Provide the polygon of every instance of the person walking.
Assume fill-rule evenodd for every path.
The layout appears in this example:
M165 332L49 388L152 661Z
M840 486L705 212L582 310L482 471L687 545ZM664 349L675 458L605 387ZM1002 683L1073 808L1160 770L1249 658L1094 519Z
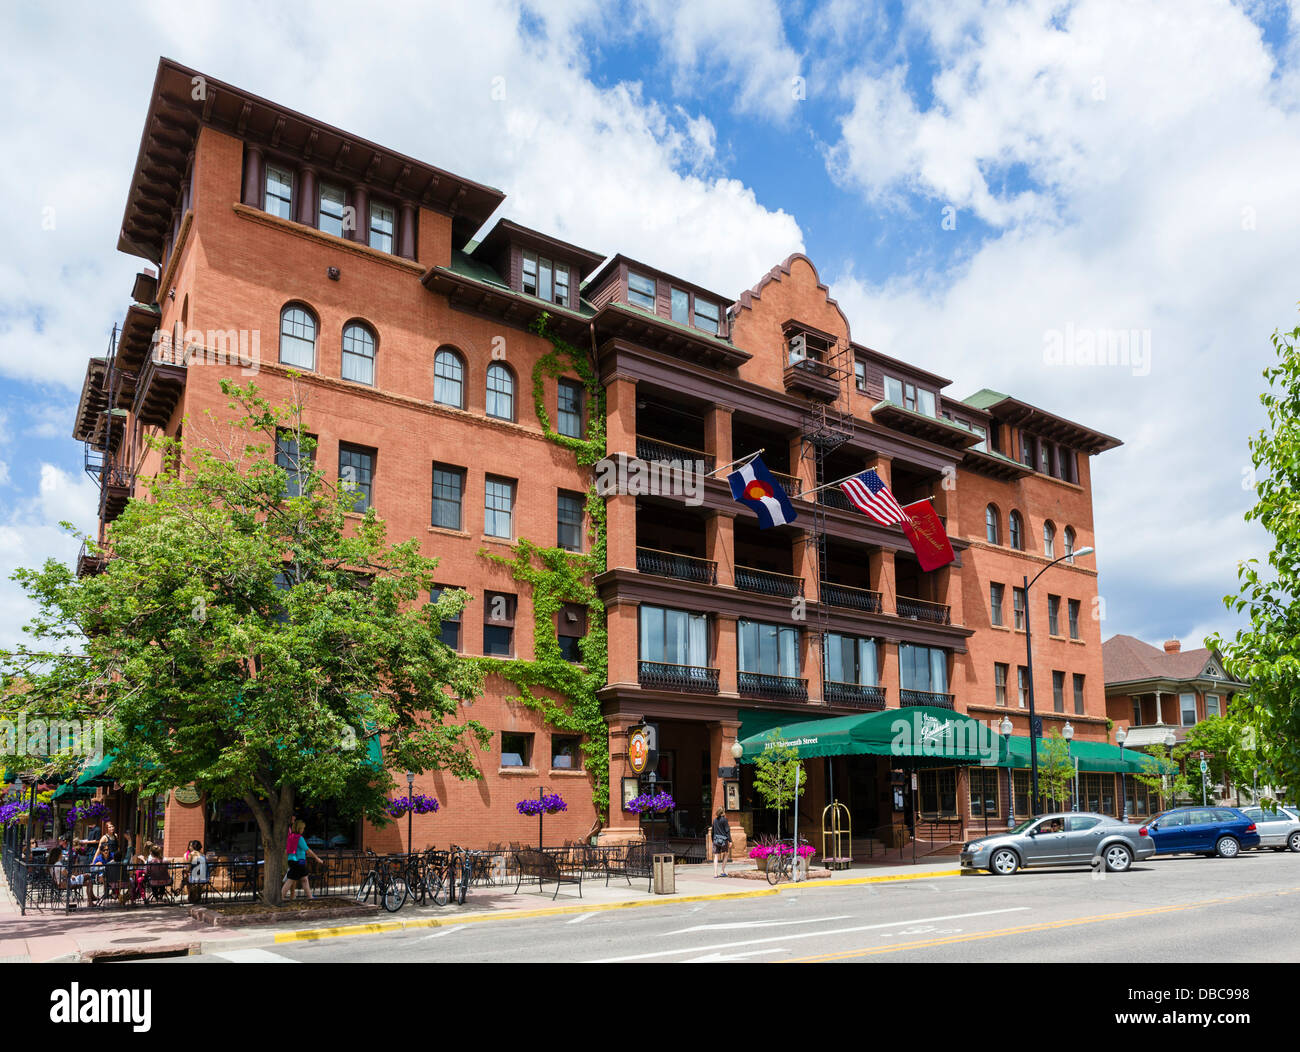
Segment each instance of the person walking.
M730 828L725 813L725 809L720 807L716 812L711 829L711 833L715 879L726 876L726 865L729 855L732 839Z
M186 881L187 889L187 901L191 904L201 903L203 893L210 881L208 859L199 840L192 840L184 856L184 860L189 869Z
M282 900L290 897L290 892L295 886L303 891L307 900L311 900L312 896L306 863L309 856L319 864L323 862L308 846L304 835L305 821L297 820L287 839L286 849L288 858L288 866L287 875L282 888Z

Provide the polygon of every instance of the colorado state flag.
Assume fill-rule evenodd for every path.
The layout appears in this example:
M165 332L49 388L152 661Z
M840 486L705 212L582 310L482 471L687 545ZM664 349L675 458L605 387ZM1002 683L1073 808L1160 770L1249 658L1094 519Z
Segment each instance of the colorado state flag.
M793 522L797 516L784 489L773 477L759 457L755 457L752 461L729 475L728 480L733 498L755 511L762 529Z

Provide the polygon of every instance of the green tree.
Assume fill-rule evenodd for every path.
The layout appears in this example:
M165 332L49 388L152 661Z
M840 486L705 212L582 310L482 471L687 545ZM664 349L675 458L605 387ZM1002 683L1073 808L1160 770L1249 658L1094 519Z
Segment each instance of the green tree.
M807 775L793 746L780 744L781 728L775 728L755 763L754 788L768 809L776 810L778 841L780 836L781 815L784 808L802 796L807 784Z
M1038 751L1038 779L1040 795L1056 805L1060 809L1064 809L1072 791L1075 773L1074 765L1069 753L1068 744L1056 729L1049 736L1043 739Z
M1229 673L1251 686L1233 701L1235 718L1252 731L1261 764L1276 785L1300 786L1300 504L1300 356L1297 351L1300 326L1288 333L1274 332L1272 342L1278 361L1262 373L1269 387L1260 397L1268 422L1249 442L1256 502L1245 514L1246 521L1259 523L1272 537L1267 570L1254 558L1238 564L1238 594L1225 596L1226 608L1250 619L1229 641L1215 634L1205 644L1220 651Z
M40 609L27 628L33 646L0 654L0 670L26 687L3 698L4 713L104 719L106 747L117 751L111 772L126 788L151 792L193 782L214 800L241 798L253 812L266 846L265 899L279 902L289 821L298 801L335 799L343 809L381 821L392 777L368 758L367 739L382 735L387 766L410 771L445 770L460 778L476 778L475 746L485 749L491 735L480 723L461 719L458 706L481 692L483 675L440 643L440 620L458 615L468 597L458 592L429 603L437 561L421 555L418 540L391 545L373 508L357 513L358 491L344 480L335 485L316 468L298 406L273 407L256 389L222 382L236 419L185 430L228 437L194 445L185 464L177 443L158 443L166 469L147 482L148 498L133 500L111 527L111 555L102 574L80 578L57 560L14 575ZM277 435L296 442L298 461L288 472L274 462Z
M1247 747L1251 736L1231 718L1220 715L1208 717L1187 730L1185 741L1173 750L1173 758L1186 771L1189 784L1194 787L1193 796L1198 796L1200 782L1199 753L1204 751L1210 782L1226 786L1230 793L1234 787L1251 787L1253 780L1253 772L1257 765L1254 750Z
M1191 792L1191 786L1185 775L1170 759L1168 748L1162 743L1155 743L1148 747L1144 753L1140 754L1143 770L1129 775L1136 781L1158 796L1160 811L1165 809L1167 800L1175 799L1179 796L1188 796Z

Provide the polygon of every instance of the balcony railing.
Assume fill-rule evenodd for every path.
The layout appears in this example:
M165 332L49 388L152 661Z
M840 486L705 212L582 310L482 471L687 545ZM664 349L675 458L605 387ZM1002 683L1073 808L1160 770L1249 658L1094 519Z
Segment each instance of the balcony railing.
M802 481L795 476L769 469L769 472L773 477L785 490L787 494L791 499L795 499L796 494L802 489Z
M954 694L940 693L906 689L902 689L900 693L900 703L902 707L929 706L954 709Z
M742 590L786 598L804 595L804 583L802 578L784 574L736 565L735 570L735 586Z
M804 701L808 701L807 680L805 679L741 671L738 675L738 692L743 696L767 698L771 699Z
M651 549L638 547L636 553L638 572L663 576L705 584L716 584L716 562L709 560Z
M881 686L831 681L824 681L824 699L828 704L848 706L870 710L878 710L886 708L886 688Z
M822 601L827 605L854 609L869 613L880 613L882 609L881 592L834 583L822 582Z
M900 596L896 598L896 610L899 617L907 618L945 625L951 624L949 606L942 604L938 604L909 597Z
M718 690L719 669L713 668L644 661L639 661L638 680L641 686L654 689L704 694L716 694Z
M636 450L638 458L645 461L680 462L689 462L702 461L706 472L711 472L716 464L714 456L703 451L678 445L661 440L638 435L636 439Z
M857 511L839 487L833 486L819 491L816 496L817 502L827 507L848 511Z

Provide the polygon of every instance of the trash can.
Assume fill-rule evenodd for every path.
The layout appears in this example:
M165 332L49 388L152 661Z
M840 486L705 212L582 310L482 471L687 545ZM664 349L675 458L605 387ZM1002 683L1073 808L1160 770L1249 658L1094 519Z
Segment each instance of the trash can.
M658 894L675 894L675 871L674 856L670 854L655 854L653 858L653 893Z

